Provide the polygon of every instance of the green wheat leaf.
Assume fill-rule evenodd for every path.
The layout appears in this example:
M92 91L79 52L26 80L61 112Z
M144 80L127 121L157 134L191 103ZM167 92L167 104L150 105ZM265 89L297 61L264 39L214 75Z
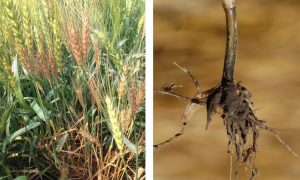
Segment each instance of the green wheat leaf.
M20 129L13 133L8 137L5 140L6 144L8 142L10 143L16 138L19 136L20 136L25 133L32 129L36 128L36 127L40 126L41 123L40 122L36 122L31 124L30 124Z

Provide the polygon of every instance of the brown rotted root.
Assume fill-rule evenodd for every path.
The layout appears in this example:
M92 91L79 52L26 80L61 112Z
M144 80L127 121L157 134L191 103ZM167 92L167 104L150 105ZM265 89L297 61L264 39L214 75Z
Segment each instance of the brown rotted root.
M255 156L257 148L258 130L259 126L256 124L262 124L265 122L260 120L256 117L253 107L253 103L250 101L251 93L247 89L238 83L230 81L223 81L222 85L209 93L206 104L207 108L207 122L206 129L211 121L212 116L216 111L217 108L221 108L223 111L221 116L223 119L227 134L229 139L228 146L228 152L232 154L235 152L236 156L236 176L237 174L237 164L242 163L249 162L251 158ZM252 169L256 169L254 160L252 164Z
M254 107L253 109L253 104L250 99L252 94L243 86L241 84L225 80L227 81L223 81L222 85L217 88L213 89L208 95L206 104L207 108L207 122L206 129L211 121L212 116L218 108L222 109L223 111L221 116L224 122L229 140L228 147L228 152L232 154L235 153L236 155L236 176L237 174L237 168L238 164L242 163L246 163L250 164L252 170L252 174L250 179L253 179L257 175L257 170L255 164L255 160L257 149L257 142L259 134L259 129L263 129L268 131L275 135L278 140L285 145L292 154L297 155L285 142L281 140L277 132L273 129L265 125L265 121L260 120L256 117Z
M179 132L168 139L153 146L156 148L169 143L184 134L185 128L186 130L188 120L193 116L193 114L199 110L201 106L206 105L207 111L207 122L206 129L207 129L212 119L213 114L217 113L217 108L222 110L221 116L223 120L229 140L228 145L228 152L232 157L234 153L236 157L235 166L235 174L237 174L238 165L244 163L251 169L251 175L250 179L254 179L257 174L257 169L255 165L257 148L257 143L259 134L259 130L266 130L275 136L294 156L298 156L280 137L276 130L265 125L265 121L258 119L255 114L255 110L251 101L251 94L245 87L238 83L228 80L224 78L221 85L218 87L209 89L205 91L201 91L198 81L195 78L187 69L182 67L175 63L173 63L190 77L195 85L196 91L194 97L188 97L174 92L173 89L177 87L183 87L171 82L169 85L164 85L161 89L155 90L156 93L168 95L175 97L181 100L189 102L189 103L182 117L182 126Z

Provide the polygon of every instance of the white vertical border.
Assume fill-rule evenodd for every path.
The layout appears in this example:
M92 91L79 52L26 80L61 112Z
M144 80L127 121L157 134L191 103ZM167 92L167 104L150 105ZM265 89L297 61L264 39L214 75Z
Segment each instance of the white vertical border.
M146 25L145 23L146 43L146 127L146 161L146 179L148 180L152 180L153 178L153 0L145 0L146 10L145 19Z

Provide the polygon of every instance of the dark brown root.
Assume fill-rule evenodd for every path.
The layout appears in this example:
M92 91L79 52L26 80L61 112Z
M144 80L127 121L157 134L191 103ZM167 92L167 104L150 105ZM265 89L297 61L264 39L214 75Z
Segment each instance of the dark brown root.
M228 144L228 153L232 154L234 152L236 156L235 166L236 165L235 173L237 177L237 170L238 164L242 163L246 163L250 164L252 170L252 174L250 179L255 177L257 173L255 164L255 160L257 148L257 142L259 133L258 131L259 125L264 123L264 121L259 120L256 116L250 100L251 94L247 89L238 83L236 83L229 81L225 81L222 85L211 92L208 96L206 105L207 105L207 128L212 118L212 116L216 111L217 108L221 108L223 111L221 116L223 119L229 141Z
M199 83L189 71L175 64L177 66L187 74L190 76L195 86L197 91L194 97L190 98L190 97L183 96L172 91L175 86L175 82L164 86L159 90L154 91L161 94L170 95L189 102L189 103L182 118L182 127L178 133L161 143L154 145L155 149L172 141L182 135L186 128L188 121L199 108L206 105L207 111L207 119L206 130L212 120L212 116L216 113L218 108L222 110L221 116L223 120L228 138L228 151L231 155L235 154L235 175L238 176L238 166L242 164L251 169L250 179L254 179L258 173L256 166L256 159L257 145L259 134L259 130L263 129L273 134L294 156L298 156L280 137L276 130L265 125L265 121L258 119L255 114L255 110L251 101L251 93L243 86L239 83L235 83L234 81L227 80L223 80L221 86L201 92L199 88Z

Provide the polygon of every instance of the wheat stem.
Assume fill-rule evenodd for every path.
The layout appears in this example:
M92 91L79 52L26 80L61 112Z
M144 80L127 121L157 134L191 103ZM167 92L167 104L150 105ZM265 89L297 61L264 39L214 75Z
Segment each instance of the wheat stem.
M227 80L232 81L234 80L233 75L234 77L234 69L236 58L237 51L238 37L237 29L236 12L235 0L222 0L223 7L226 15L226 35L227 33L226 41L226 45L225 56L223 72L222 82L226 81Z

